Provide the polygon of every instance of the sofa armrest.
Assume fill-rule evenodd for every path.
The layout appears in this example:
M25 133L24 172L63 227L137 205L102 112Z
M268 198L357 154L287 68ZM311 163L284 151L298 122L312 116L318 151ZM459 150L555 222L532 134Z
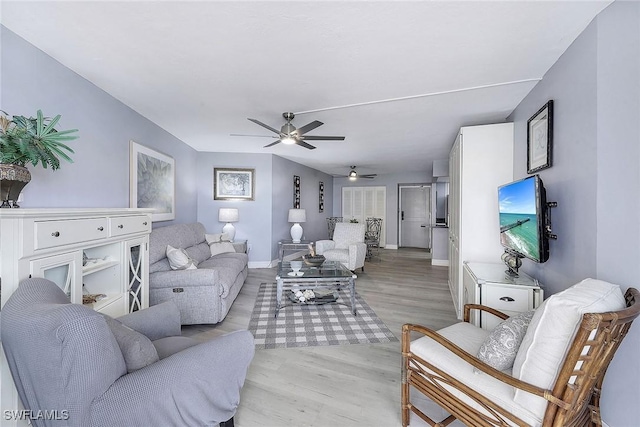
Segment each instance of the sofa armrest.
M176 270L156 272L149 275L149 284L150 288L173 288L195 286L219 286L218 295L222 295L222 289L219 285L219 278L218 271L213 268L200 268L202 269L182 270Z
M322 255L324 251L332 249L336 248L335 247L335 242L332 240L320 240L315 242L315 250L317 255Z
M146 336L152 341L162 338L181 335L181 323L179 307L172 301L166 301L166 302L119 317L118 320L125 325Z
M237 331L186 349L141 369L121 377L100 397L95 399L91 409L92 425L123 425L136 426L159 425L190 425L207 426L226 421L234 416L240 400L240 391L244 383L247 371L254 354L254 339L249 331Z
M366 243L362 242L354 243L349 245L349 257L350 267L351 265L353 270L364 265L367 249Z
M470 316L471 310L476 310L485 311L503 320L504 320L510 317L506 314L500 311L488 306L477 304L464 304L464 313L463 320L468 323L470 322Z

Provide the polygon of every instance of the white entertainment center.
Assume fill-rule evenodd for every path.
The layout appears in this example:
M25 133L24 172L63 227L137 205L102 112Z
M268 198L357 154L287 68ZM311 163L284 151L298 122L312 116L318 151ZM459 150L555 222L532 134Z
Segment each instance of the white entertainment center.
M148 245L151 228L151 209L114 208L108 209L0 209L0 310L17 287L20 281L29 277L42 277L52 280L66 293L72 303L83 304L83 296L97 295L97 301L85 304L93 309L114 317L148 307L149 303L148 286ZM0 347L0 407L1 411L18 409L18 398L4 354Z

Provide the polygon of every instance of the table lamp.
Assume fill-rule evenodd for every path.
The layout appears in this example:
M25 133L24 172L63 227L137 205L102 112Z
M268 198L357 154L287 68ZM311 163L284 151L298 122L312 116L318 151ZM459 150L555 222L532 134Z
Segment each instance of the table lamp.
M239 218L238 208L219 208L219 222L226 222L225 226L223 227L222 232L228 235L229 240L233 242L235 235L235 228L231 222L238 222Z
M293 243L300 243L301 239L303 235L303 229L300 224L306 222L306 213L305 209L289 209L288 222L295 224L292 227L290 232Z

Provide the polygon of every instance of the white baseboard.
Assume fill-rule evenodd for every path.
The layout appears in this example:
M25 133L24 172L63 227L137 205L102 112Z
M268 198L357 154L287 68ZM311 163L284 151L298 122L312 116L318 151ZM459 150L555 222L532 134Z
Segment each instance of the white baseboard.
M435 266L449 266L449 260L446 260L432 259L432 265Z
M398 245L385 244L384 249L389 249L396 250L398 249Z

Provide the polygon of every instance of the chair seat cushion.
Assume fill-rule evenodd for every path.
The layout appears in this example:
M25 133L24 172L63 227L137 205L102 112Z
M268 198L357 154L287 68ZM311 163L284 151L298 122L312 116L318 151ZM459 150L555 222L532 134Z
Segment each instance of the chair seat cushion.
M411 342L411 352L427 361L463 383L469 385L478 392L493 401L506 410L512 413L530 425L535 426L541 425L543 413L539 414L533 414L524 407L515 403L513 399L515 392L514 388L480 371L476 371L472 365L466 362L429 337L423 337ZM438 331L438 333L460 347L467 352L473 355L477 354L481 346L489 335L490 331L482 329L465 322L461 322ZM480 405L460 391L448 385L441 385L455 396L474 408L482 412L487 413Z
M323 254L327 260L338 261L345 264L349 263L349 249L331 249L330 250L326 250Z

